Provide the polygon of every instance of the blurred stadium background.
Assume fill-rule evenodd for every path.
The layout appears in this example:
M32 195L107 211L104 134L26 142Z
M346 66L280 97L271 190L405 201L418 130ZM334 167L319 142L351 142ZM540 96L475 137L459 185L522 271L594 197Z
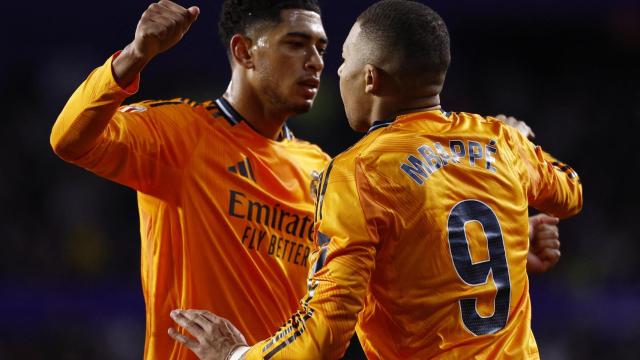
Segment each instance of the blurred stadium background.
M635 173L640 164L636 139L640 121L640 3L636 0L579 1L549 0L527 1L437 1L425 2L442 14L451 31L453 62L442 99L445 110L474 112L487 115L506 113L527 121L537 135L537 142L578 171L584 184L585 206L580 216L560 223L563 256L558 266L548 274L532 276L533 326L543 359L640 359L640 237L635 229L640 194ZM50 128L70 94L91 70L131 40L138 18L147 5L144 1L87 2L72 0L62 2L4 3L0 88L3 109L0 184L0 359L141 359L144 342L144 304L140 288L138 220L134 192L59 160L49 148ZM223 93L229 78L227 59L217 37L216 22L221 1L195 1L180 4L201 6L201 17L178 46L153 61L143 73L141 90L132 100L187 97L197 100L213 99ZM319 98L311 113L289 122L297 136L317 143L334 156L359 138L346 123L339 96L336 71L339 64L341 44L356 16L372 1L323 1L324 23L331 42Z

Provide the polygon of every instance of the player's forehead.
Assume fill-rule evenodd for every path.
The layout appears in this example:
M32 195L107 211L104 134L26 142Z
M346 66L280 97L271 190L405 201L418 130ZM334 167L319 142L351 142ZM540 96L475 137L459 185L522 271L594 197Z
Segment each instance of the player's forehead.
M343 45L342 49L343 53L350 53L354 51L354 48L357 44L361 29L359 23L356 22L352 27L348 35L343 44Z
M307 36L319 41L327 42L327 37L323 27L321 18L319 14L312 11L299 9L286 9L281 11L280 15L281 21L275 27L270 30L271 34L279 37L291 34L299 34Z

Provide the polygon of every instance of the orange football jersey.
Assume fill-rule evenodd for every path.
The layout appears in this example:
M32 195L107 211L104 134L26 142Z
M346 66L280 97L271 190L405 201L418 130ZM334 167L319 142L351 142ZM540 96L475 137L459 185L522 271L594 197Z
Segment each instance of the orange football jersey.
M467 113L447 114L437 110L399 116L395 121L376 123L362 140L333 160L322 175L316 210L317 248L312 254L313 266L301 308L277 334L253 346L247 353L247 358L336 359L343 355L355 327L368 359L537 359L539 355L531 327L531 312L526 264L529 245L528 206L561 217L577 214L582 206L582 188L576 173L535 146L514 129L497 120Z
M142 244L141 267L143 291L146 304L146 332L145 359L196 359L195 354L166 335L168 328L175 325L169 317L170 310L178 308L208 309L232 321L251 342L267 337L297 308L297 301L305 292L313 232L313 198L309 190L312 180L330 159L316 146L294 138L285 125L280 142L260 136L224 99L202 103L181 99L165 101L146 101L126 106L120 104L137 89L139 79L127 89L120 88L113 78L110 59L101 67L97 68L75 92L60 115L52 131L51 141L54 148L78 136L74 129L79 122L109 123L89 152L64 159L106 178L137 190Z

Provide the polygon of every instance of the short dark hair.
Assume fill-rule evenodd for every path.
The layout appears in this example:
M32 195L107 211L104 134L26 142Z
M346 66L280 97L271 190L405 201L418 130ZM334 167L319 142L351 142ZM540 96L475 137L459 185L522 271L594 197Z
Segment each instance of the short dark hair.
M236 34L240 34L246 36L248 31L254 26L268 23L279 24L281 20L281 11L287 9L299 9L313 11L320 15L321 11L317 0L225 0L222 5L218 27L220 39L229 53L229 40Z
M434 74L445 73L451 61L449 33L443 19L433 10L427 6L416 1L404 0L382 0L370 6L357 19L361 29L360 35L370 41L379 49L396 57L401 64L402 70L407 73L426 72Z

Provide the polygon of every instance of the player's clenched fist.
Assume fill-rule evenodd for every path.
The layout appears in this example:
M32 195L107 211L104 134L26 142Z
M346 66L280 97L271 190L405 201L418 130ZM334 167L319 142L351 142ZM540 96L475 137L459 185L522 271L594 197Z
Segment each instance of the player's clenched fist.
M150 59L160 53L167 50L176 44L188 30L192 23L196 20L200 9L194 6L187 9L168 0L162 0L158 2L151 4L148 8L142 15L136 29L135 38L131 45L131 50L141 57L146 59Z
M119 85L126 87L135 79L137 75L148 62L158 54L169 49L179 41L197 18L200 11L198 7L193 6L187 9L168 0L160 0L159 2L151 4L143 14L137 25L134 39L111 64L114 76Z
M530 273L544 273L557 264L561 256L558 225L559 219L542 213L533 216L529 218L530 228L530 247L527 259L527 271Z

